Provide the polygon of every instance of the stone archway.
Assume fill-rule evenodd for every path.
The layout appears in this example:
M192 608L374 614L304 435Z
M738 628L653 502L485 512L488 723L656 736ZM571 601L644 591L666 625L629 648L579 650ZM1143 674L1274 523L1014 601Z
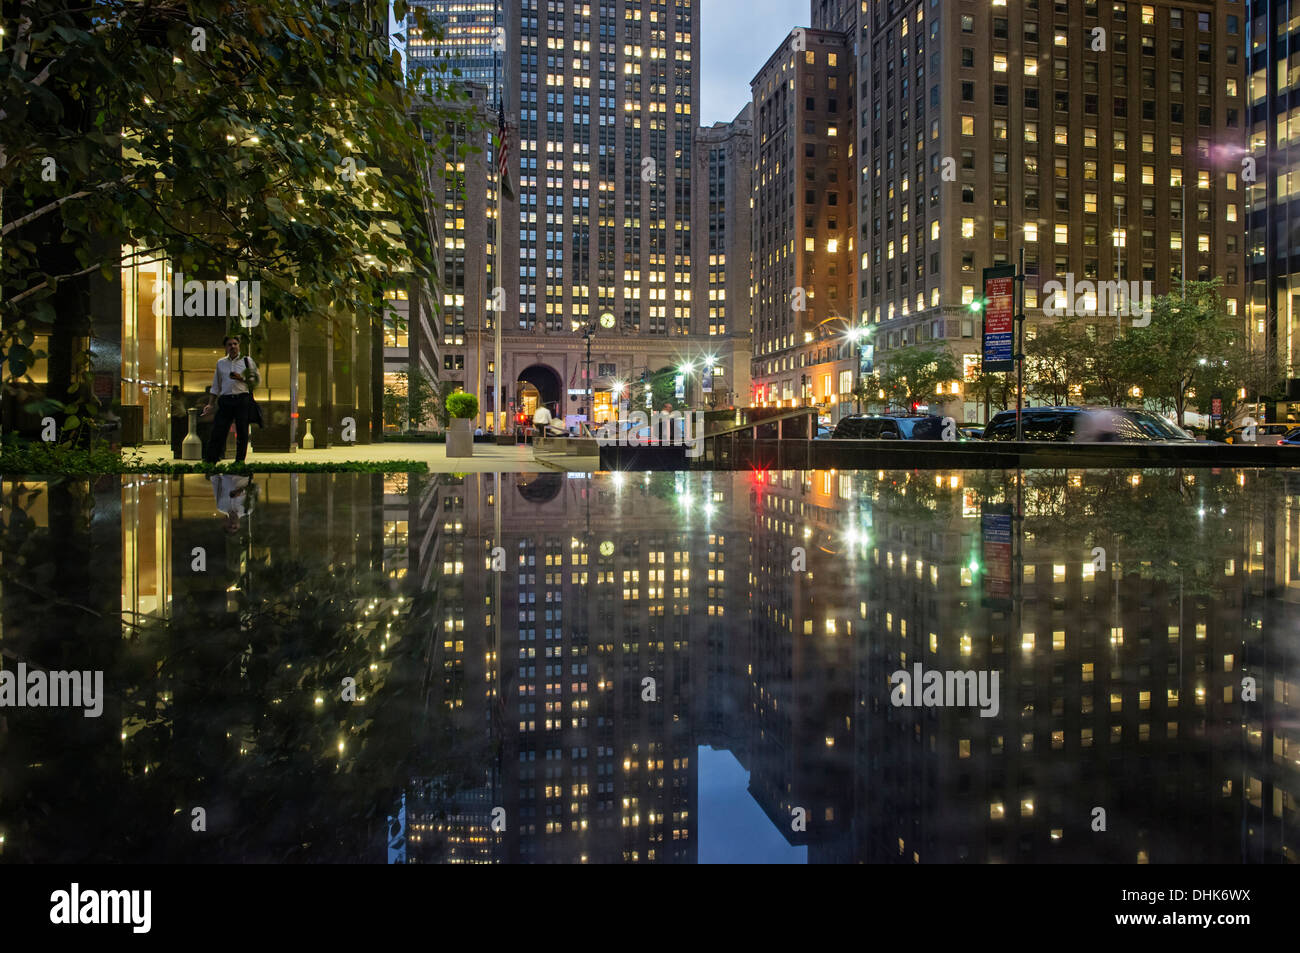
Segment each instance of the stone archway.
M547 405L553 415L562 420L564 415L563 390L561 376L552 368L543 364L533 364L521 371L516 377L516 407L523 410L523 394L528 388L524 385L531 385L532 390L536 392L537 399Z

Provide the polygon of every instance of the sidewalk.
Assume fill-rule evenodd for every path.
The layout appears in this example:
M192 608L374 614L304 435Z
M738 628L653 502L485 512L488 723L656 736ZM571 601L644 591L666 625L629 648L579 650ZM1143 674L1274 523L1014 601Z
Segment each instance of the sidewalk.
M441 473L526 472L553 469L581 472L592 472L599 469L599 456L569 456L542 452L535 456L532 446L520 445L499 446L489 443L474 443L472 458L447 458L445 443L422 443L388 442L375 444L345 445L309 450L300 449L293 453L281 452L258 452L255 446L250 449L245 462L251 465L259 463L331 463L412 460L425 462L430 472ZM148 444L137 449L146 462L173 462L170 446L161 444ZM234 458L227 456L223 462L230 462Z

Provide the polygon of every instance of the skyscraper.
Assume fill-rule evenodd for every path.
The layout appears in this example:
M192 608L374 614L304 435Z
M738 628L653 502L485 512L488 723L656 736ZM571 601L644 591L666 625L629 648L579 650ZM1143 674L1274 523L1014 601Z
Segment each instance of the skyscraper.
M1228 313L1244 315L1245 276L1241 272L1245 193L1242 176L1247 120L1239 75L1247 53L1240 3L1104 3L1099 0L997 0L988 6L937 3L872 4L857 26L860 182L858 283L860 316L873 328L877 360L899 347L933 344L949 347L969 371L978 357L982 322L969 306L981 292L981 268L1015 263L1024 249L1027 340L1043 319L1043 288L1049 281L1148 281L1155 296L1177 289L1179 279L1221 278ZM1064 306L1093 311L1084 321L1113 328L1126 322L1084 293ZM957 419L982 420L983 405L970 399L946 408ZM814 23L834 5L833 0L813 0Z
M1249 144L1254 182L1247 184L1247 268L1249 279L1249 318L1253 331L1264 340L1286 376L1288 405L1277 419L1291 419L1300 409L1300 379L1300 274L1300 212L1291 200L1300 194L1300 177L1293 173L1295 150L1300 144L1300 108L1291 108L1291 93L1300 83L1300 66L1288 46L1300 27L1300 19L1292 15L1290 5L1276 0L1254 0L1241 9L1234 3L1230 20L1244 16L1249 29L1246 68L1241 77L1250 117Z
M694 277L691 230L693 149L698 100L699 7L695 0L587 4L514 0L506 5L506 106L508 122L519 125L509 176L518 183L518 206L505 205L505 298L503 387L520 410L529 411L540 399L564 416L584 408L585 328L592 328L591 365L595 420L611 415L614 385L665 368L716 360L723 382L735 378L734 370L708 333L708 311L691 300ZM699 378L687 382L688 399L699 403Z
M707 330L700 330L718 341L719 354L734 353L735 378L719 381L710 394L720 403L748 404L751 391L749 380L751 255L752 106L747 104L733 120L697 130L696 134L694 208L692 222L695 286L692 298L703 319L707 310Z
M481 84L489 89L488 102L493 105L498 101L500 90L500 72L497 56L504 48L504 33L498 30L501 0L412 0L411 6L426 8L443 27L445 34L442 42L421 38L414 28L414 17L408 14L407 68L409 72L421 66L427 66L438 56L447 57L455 69L460 69L459 80Z

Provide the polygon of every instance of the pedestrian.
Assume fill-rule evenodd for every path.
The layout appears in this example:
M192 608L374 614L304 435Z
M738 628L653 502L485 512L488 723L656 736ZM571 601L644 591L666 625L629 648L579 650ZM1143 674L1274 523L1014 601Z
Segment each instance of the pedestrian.
M539 402L535 411L533 418L533 422L535 433L535 446L543 446L547 430L552 421L551 413L545 404Z
M249 382L257 376L257 365L249 358L239 356L240 346L238 337L231 335L223 338L227 356L217 361L212 385L202 414L205 418L212 413L215 400L216 412L212 432L205 450L204 461L214 465L222 459L226 440L232 421L235 425L237 436L236 462L244 463L249 437L249 425L253 401Z

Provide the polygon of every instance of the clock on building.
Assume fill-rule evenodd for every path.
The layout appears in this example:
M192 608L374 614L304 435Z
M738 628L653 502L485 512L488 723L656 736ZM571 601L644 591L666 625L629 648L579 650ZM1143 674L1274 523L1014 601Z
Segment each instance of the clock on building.
M613 314L609 313L605 313L600 316L600 323L603 328L608 329L612 329L615 324L615 318Z

